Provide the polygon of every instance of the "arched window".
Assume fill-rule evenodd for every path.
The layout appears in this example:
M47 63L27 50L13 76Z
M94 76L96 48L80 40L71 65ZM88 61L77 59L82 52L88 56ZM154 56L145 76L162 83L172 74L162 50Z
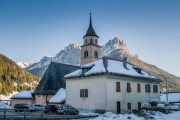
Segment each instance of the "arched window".
M95 39L95 44L99 44L97 42L97 39Z
M90 39L90 43L93 43L92 39Z
M88 52L87 49L84 53L84 58L88 58Z
M94 53L94 58L98 58L98 52L96 50Z
M85 44L87 44L87 39L85 39Z

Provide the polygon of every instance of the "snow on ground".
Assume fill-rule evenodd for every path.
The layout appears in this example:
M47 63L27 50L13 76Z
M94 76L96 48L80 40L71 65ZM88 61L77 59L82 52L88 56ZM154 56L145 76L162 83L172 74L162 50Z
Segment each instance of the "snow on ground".
M95 113L92 111L91 110L79 109L79 115L101 115L97 113Z
M66 94L65 89L62 88L60 89L59 90L56 94L57 95L55 95L48 101L51 103L60 103L65 101Z
M114 114L110 112L106 112L106 113L97 117L93 119L90 120L146 120L142 117L138 117L132 114Z
M0 102L0 109L13 109L8 105L6 103Z
M168 102L180 102L180 93L168 93ZM167 102L167 98L166 100L167 94L161 94L160 96L160 100L163 102Z
M152 112L147 112L147 114L151 114L152 118L153 117L155 118L149 119L145 118L136 116L137 115L131 114L114 114L110 112L106 112L105 114L101 115L100 115L97 117L90 120L180 120L180 111L176 112L172 112L172 113L165 115L167 114L162 114L161 112L157 112L151 111Z
M34 91L35 90L30 90L32 91L22 91L18 93L13 95L11 98L14 99L20 98L25 99L33 99L32 94Z

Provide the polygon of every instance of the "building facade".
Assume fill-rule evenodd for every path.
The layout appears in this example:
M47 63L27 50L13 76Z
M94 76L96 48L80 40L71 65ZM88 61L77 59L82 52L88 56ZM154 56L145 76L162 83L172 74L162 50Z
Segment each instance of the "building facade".
M122 113L127 110L140 109L143 103L147 103L151 101L160 99L160 94L159 90L160 84L160 80L154 77L149 75L140 69L138 68L142 72L138 72L137 68L127 63L127 67L123 66L123 61L118 61L109 59L107 60L100 59L95 62L82 66L82 69L76 71L65 76L66 80L66 103L72 105L77 108L84 109L97 110L110 111L116 113ZM107 68L104 67L107 66Z

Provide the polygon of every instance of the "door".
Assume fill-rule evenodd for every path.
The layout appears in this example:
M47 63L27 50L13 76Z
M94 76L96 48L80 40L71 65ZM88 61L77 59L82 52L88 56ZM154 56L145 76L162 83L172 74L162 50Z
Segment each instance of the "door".
M117 103L117 114L120 114L121 112L121 104L119 100Z

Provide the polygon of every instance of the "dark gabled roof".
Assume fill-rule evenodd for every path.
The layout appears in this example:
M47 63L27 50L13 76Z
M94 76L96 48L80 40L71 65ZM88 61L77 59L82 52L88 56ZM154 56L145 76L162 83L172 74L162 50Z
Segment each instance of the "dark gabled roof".
M65 88L64 75L65 75L74 71L80 68L78 67L80 66L75 66L59 63L51 62L41 80L37 87L33 93L34 95L38 94L39 96L39 94L48 95L52 95L56 94L57 91L61 88Z
M89 27L84 37L83 38L87 36L95 36L99 38L99 37L95 32L92 25L91 16L91 12L90 15L90 22Z

